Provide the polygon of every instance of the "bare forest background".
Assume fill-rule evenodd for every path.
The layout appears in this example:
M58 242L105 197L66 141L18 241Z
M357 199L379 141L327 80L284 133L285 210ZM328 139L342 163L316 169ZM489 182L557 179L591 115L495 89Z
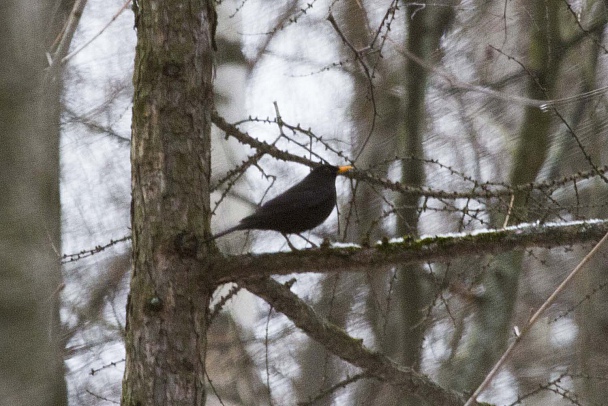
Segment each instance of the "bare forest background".
M187 172L183 181L199 191L208 210L199 224L218 233L307 174L316 163L353 164L356 170L337 179L338 207L323 225L289 241L301 251L293 252L278 232L239 232L220 238L206 255L216 290L201 293L205 321L193 323L206 336L202 396L208 405L406 405L463 404L479 386L510 343L517 343L478 400L499 405L608 405L608 248L601 247L527 331L525 326L536 311L608 231L608 85L607 2L596 0L511 0L410 2L358 0L310 1L223 0L219 2L156 0L141 4L123 0L27 0L0 5L1 97L1 208L2 271L0 289L0 405L104 405L129 403L141 393L129 379L147 369L132 352L137 331L138 280L131 278L132 223L132 191L138 187L132 166L146 142L132 145L132 134L155 124L172 137L192 125L210 129L209 140L201 142L201 169L209 181L200 187ZM155 104L141 59L148 53L142 28L152 21L180 32L181 17L154 20L157 3L160 10L181 10L203 20L200 38L209 42L214 57L193 68L211 71L212 84L189 96L207 106L200 123L158 122L143 106ZM165 63L161 69L171 91L181 62ZM158 310L151 299L143 319ZM129 316L125 313L130 286L132 291Z

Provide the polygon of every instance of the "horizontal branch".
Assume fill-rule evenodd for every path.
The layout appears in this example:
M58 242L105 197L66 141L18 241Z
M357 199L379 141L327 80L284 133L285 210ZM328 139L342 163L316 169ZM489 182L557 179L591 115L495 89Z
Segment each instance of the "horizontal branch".
M427 187L413 187L375 176L368 171L350 171L345 176L396 192L408 195L422 196L430 198L445 199L486 199L510 196L517 192L529 192L533 190L550 190L596 176L608 173L608 166L566 176L562 178L538 183L531 183L513 186L498 184L488 184L473 181L472 187L467 191L450 191L438 190ZM280 149L266 142L258 140L247 133L242 131L234 125L229 123L215 111L212 115L212 122L228 136L232 137L241 143L280 160L298 163L311 167L320 165L303 156L299 156Z
M371 350L362 345L362 340L351 337L342 329L324 319L316 314L313 309L292 292L288 287L268 278L240 281L239 284L266 301L278 311L287 316L297 327L301 329L311 338L323 345L332 353L344 360L385 382L399 387L408 392L419 396L429 404L444 405L463 405L465 401L460 395L455 392L442 388L427 377L409 368L398 365L383 354Z
M389 265L402 265L429 261L434 262L464 256L506 252L511 250L538 247L549 248L598 241L608 232L608 220L594 220L586 222L574 222L559 224L526 224L498 230L482 230L467 234L463 233L426 237L418 239L403 239L387 240L372 247L349 246L312 249L285 253L251 254L225 257L218 257L212 267L210 276L218 283L225 283L245 278L313 272L319 273L365 271Z

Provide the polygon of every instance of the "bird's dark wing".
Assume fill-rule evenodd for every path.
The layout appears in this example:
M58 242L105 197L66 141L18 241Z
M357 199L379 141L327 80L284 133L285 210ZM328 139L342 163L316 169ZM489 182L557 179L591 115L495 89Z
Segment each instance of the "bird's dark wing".
M296 210L301 208L314 207L318 205L321 202L327 201L329 199L335 198L335 188L332 187L328 190L317 188L313 189L309 188L297 188L298 184L284 193L270 200L261 206L260 209L285 210Z
M269 229L287 233L300 232L314 227L324 221L331 212L335 204L335 188L328 191L299 188L294 187L287 192L272 199L267 202L259 208L251 215L241 220L240 227L245 228Z
M278 196L270 200L257 209L255 213L251 216L271 214L279 215L296 213L300 211L316 207L321 203L331 198L331 196L324 196L324 194L318 191L310 190L291 190L290 193L286 193Z

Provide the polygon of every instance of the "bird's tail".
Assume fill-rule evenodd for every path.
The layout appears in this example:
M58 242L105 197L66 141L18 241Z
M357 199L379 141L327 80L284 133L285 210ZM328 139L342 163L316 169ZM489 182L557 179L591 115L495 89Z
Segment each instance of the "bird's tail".
M216 239L233 232L242 229L242 225L240 224L235 226L234 226L218 233L214 235L208 239L204 241L204 243L208 243L215 240Z

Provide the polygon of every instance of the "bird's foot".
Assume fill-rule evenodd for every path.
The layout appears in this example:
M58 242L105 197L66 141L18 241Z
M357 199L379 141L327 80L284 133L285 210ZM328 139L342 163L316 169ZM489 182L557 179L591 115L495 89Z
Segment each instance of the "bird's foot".
M289 239L289 238L286 234L282 234L291 250L294 251L299 251L299 249L298 249L293 245Z
M307 238L303 236L304 235L298 233L297 235L306 241L306 242L310 244L312 248L318 248L318 246Z

